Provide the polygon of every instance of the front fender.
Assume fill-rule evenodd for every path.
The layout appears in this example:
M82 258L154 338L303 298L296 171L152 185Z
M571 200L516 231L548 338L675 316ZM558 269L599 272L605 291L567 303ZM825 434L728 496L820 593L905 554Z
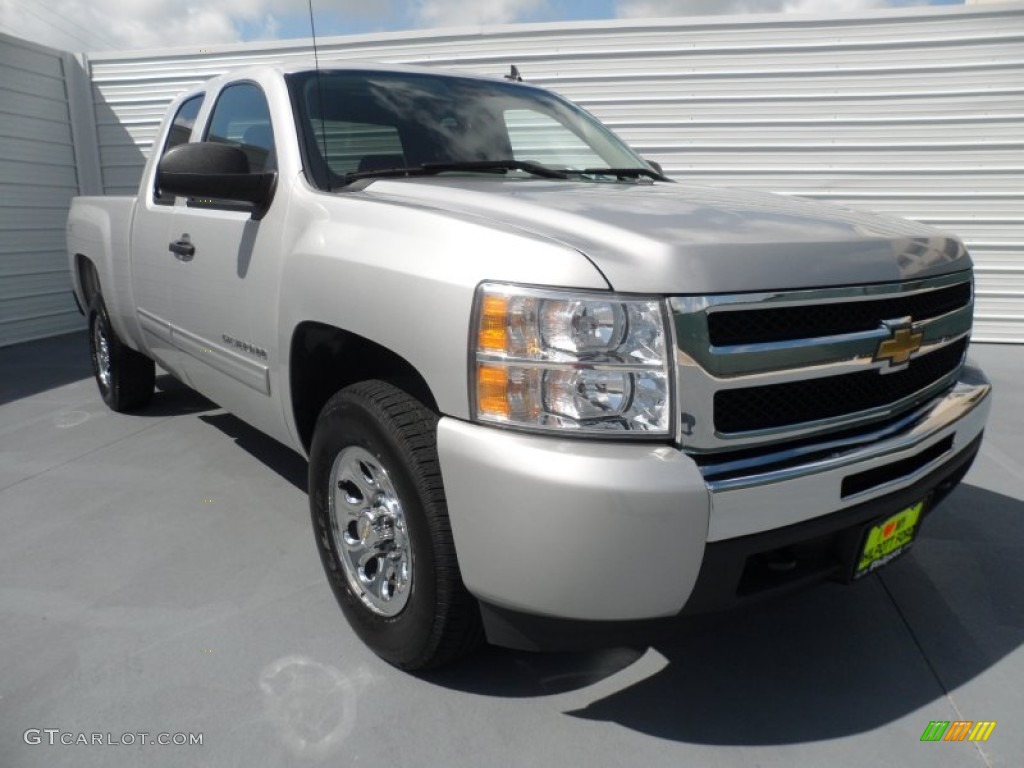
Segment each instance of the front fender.
M279 345L286 350L297 326L306 320L331 325L373 341L408 361L425 379L442 414L468 418L467 345L474 292L481 281L488 280L608 290L607 282L582 254L564 244L482 219L437 211L414 205L375 200L356 192L331 195L312 191L297 181L285 243L291 243L282 274ZM290 379L286 359L280 380L285 388ZM290 402L290 392L284 392L284 402Z

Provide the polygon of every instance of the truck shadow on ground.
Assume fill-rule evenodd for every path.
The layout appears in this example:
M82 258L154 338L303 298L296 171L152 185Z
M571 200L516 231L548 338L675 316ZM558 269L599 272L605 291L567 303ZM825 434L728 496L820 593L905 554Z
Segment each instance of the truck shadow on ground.
M204 414L198 417L202 422L215 427L235 441L236 445L261 462L303 493L307 492L307 471L308 465L304 457L227 412Z
M176 416L194 414L217 410L219 406L181 382L170 374L162 373L159 368L156 379L156 389L151 402L144 408L132 412L132 416L157 417Z
M18 344L0 349L0 405L27 397L91 377L92 373L87 335L83 330L51 338Z
M776 745L837 738L874 729L923 708L983 672L1024 643L1024 501L965 484L929 518L916 551L857 586L826 585L801 594L733 612L695 619L670 641L655 647L667 662L661 670L567 714L582 719L612 722L642 733L676 741L712 745ZM488 648L465 664L422 676L432 683L477 694L497 696L543 696L584 687L622 671L624 677L641 652L627 649L584 654L535 655ZM978 509L986 510L984 527L977 520Z
M67 385L93 379L87 334L83 331L11 346L0 350L0 405L19 399L23 399ZM146 406L131 413L133 417L159 418L215 410L218 406L158 367L153 400ZM99 394L93 383L95 402L99 403Z

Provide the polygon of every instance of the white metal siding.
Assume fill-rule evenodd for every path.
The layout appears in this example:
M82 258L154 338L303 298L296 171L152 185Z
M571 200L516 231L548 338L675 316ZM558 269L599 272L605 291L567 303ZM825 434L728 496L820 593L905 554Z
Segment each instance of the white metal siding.
M65 55L0 33L0 233L0 346L79 329L84 323L74 304L64 249L64 225L71 197L80 192L65 79Z
M515 62L528 80L555 89L591 110L646 156L656 159L680 180L748 187L810 197L904 216L951 230L966 240L978 264L975 339L1024 342L1024 3L1003 6L915 9L831 19L773 16L547 24L335 38L320 41L320 60L368 60L438 66L499 75ZM223 46L206 53L177 50L145 54L104 54L91 57L104 185L108 193L131 194L168 101L187 87L237 66L311 59L307 42Z

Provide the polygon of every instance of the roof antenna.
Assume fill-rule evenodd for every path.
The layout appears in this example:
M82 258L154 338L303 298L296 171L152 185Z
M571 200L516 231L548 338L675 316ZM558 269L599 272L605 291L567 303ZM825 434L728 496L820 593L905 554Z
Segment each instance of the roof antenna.
M319 106L321 129L321 148L324 164L327 170L326 183L328 192L332 192L330 181L331 176L327 158L326 130L324 116L325 107L323 98L321 72L319 65L315 26L312 0L308 0L314 59L316 72L317 86L317 94Z
M510 73L504 76L505 79L516 82L523 82L523 79L517 66L512 64L510 68Z

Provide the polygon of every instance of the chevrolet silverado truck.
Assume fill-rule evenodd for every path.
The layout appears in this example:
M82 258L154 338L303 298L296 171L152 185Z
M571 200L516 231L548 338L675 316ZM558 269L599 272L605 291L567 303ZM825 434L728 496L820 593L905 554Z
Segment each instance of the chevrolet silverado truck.
M403 669L418 669L454 661L483 641L532 650L635 641L691 615L735 606L827 580L855 582L909 549L938 503L961 481L977 452L990 405L990 383L966 358L974 311L972 262L960 240L916 223L795 198L690 185L671 180L583 110L550 91L520 82L424 69L369 65L325 68L264 66L215 78L179 97L169 109L134 197L78 197L71 207L66 238L76 298L88 318L88 337L99 394L115 412L143 408L154 393L155 365L306 458L313 534L330 585L353 630L378 656Z

